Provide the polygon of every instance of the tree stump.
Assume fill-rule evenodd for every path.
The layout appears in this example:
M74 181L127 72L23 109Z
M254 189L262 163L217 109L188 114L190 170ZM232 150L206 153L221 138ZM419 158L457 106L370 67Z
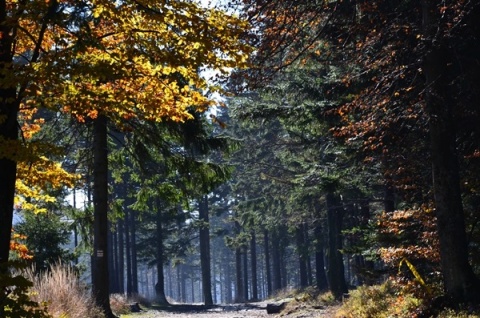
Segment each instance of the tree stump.
M280 313L284 308L286 303L284 302L280 303L273 303L267 304L266 309L268 314L273 314Z

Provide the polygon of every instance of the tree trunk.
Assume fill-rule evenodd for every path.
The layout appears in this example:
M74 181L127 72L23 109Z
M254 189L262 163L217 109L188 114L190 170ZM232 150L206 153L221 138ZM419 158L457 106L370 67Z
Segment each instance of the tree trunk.
M244 297L245 301L248 301L249 297L248 289L249 291L248 284L249 281L248 276L248 258L247 247L245 246L243 246L242 251L242 260L243 266L242 264L243 270L243 275Z
M241 249L239 246L235 251L235 255L236 275L236 291L235 302L238 303L243 302L245 301L244 296L243 271L242 273L242 254Z
M8 270L6 264L8 261L9 255L13 214L15 188L16 174L16 162L6 157L0 157L0 221L0 274L6 274ZM0 143L2 138L6 141L17 140L18 136L17 119L18 105L9 103L8 100L15 97L15 91L10 89L0 89L0 116L6 116L6 121L0 121ZM6 55L8 47L5 47L5 41L2 37L0 40L0 68L2 63L5 63ZM3 316L4 306L0 302L0 316ZM4 290L0 290L0 299L6 297ZM0 148L5 146L0 144ZM0 30L3 28L0 24Z
M272 278L270 260L270 246L268 230L264 230L264 243L265 263L265 271L267 287L267 296L272 296Z
M281 277L282 279L281 270L281 262L280 249L279 236L276 229L273 236L272 247L272 259L273 279L273 283L272 285L273 293L277 292L281 289L282 285Z
M162 224L163 220L162 219L161 205L157 200L157 204L156 209L157 209L156 218L156 253L157 281L155 285L156 297L157 302L163 305L168 304L165 293L165 282L163 270L164 258L163 235Z
M426 92L425 96L426 108L429 118L429 131L430 135L433 177L433 187L440 247L441 264L443 275L446 296L456 303L462 303L480 300L480 281L475 275L468 261L468 251L460 184L459 165L457 155L456 134L454 116L455 101L453 87L449 86L454 76L453 71L456 60L444 39L437 35L439 22L438 9L437 5L441 6L441 1L427 1L422 1L423 11L424 37L429 40L430 44L424 57L424 71L426 79Z
M341 299L344 293L348 291L345 279L343 256L340 251L342 248L342 236L341 231L343 215L342 208L338 207L340 203L336 199L334 193L329 191L326 196L327 210L328 234L328 269L327 274L330 290L336 299Z
M308 286L307 263L307 255L308 251L305 246L306 244L304 234L303 224L297 227L295 231L297 250L299 265L300 288L304 288Z
M131 251L130 228L131 225L129 216L130 212L128 208L127 208L125 203L124 213L125 213L124 217L125 221L124 226L125 224L124 232L125 230L125 242L126 264L126 292L128 296L131 296L133 292L132 277L132 260L131 255L132 255Z
M132 275L132 294L137 295L138 293L138 266L137 257L136 234L136 222L135 213L132 211L130 211L130 221L131 227L130 225L131 233L130 237L131 239L131 257L132 267L131 271Z
M0 34L3 34L0 38L0 79L1 83L0 88L0 147L10 155L15 155L7 152L12 148L8 143L18 141L18 128L17 119L19 108L19 101L16 95L16 88L12 82L14 87L10 87L1 74L9 74L9 66L12 61L12 50L11 23L6 23L7 19L5 1L3 1L0 10ZM9 255L13 214L15 187L17 164L14 158L6 156L7 157L0 157L0 254L0 274L5 274L8 270L6 265ZM3 316L4 308L3 303L0 303L0 316ZM4 290L0 290L0 299L6 297Z
M121 218L118 221L118 273L119 289L119 293L123 294L125 291L124 274L125 268L124 264L125 260L124 255L124 222Z
M321 214L321 209L318 199L313 203L313 207L316 217L314 230L315 240L315 273L316 285L319 291L324 291L328 289L328 282L325 269L325 256L324 252L325 246L325 236L323 230L324 226L323 216Z
M109 278L110 285L109 294L118 293L117 268L118 269L117 257L116 244L116 234L111 228L112 226L110 221L109 223L108 239L107 243L109 251L108 254L108 263L109 269L108 269L110 277Z
M228 256L224 258L224 265L223 265L225 269L224 282L224 295L225 303L232 303L232 288L231 271L231 267Z
M209 217L208 204L208 197L205 195L200 199L199 204L199 218L202 223L200 230L200 251L202 283L202 288L204 299L205 305L213 305L211 282L211 267L210 244Z
M108 238L108 159L107 136L107 119L104 115L100 115L94 121L94 143L93 147L94 157L94 193L93 191L94 200L94 267L92 271L92 289L97 305L101 307L106 317L115 317L111 310L109 300L109 284L108 261L108 248L107 244Z
M254 301L258 300L258 287L257 266L257 261L256 242L256 238L255 231L251 231L252 235L250 243L251 263L251 268L252 296L252 300Z

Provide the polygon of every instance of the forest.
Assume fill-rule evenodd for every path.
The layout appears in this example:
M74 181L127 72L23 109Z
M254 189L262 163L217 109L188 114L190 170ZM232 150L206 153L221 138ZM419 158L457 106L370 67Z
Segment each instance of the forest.
M159 306L177 303L210 305L255 302L292 290L328 296L341 307L337 317L476 317L480 314L480 21L480 2L467 0L283 0L168 1L162 0L0 0L0 317L76 317L63 308L53 314L52 300L36 297L41 276L48 281L60 267L81 284L98 312L78 316L118 317L112 306L113 296L140 297Z

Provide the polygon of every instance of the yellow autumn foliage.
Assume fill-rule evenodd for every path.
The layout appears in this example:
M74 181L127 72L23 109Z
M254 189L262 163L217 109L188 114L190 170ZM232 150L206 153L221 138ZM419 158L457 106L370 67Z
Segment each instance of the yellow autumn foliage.
M59 164L49 160L49 152L46 147L35 142L35 136L47 122L35 115L38 109L43 108L70 113L81 122L105 113L115 123L122 127L127 120L152 121L171 120L181 122L191 118L190 108L205 112L213 103L204 93L221 90L218 86L209 82L201 75L203 70L210 69L226 75L233 67L246 67L251 48L240 40L240 36L248 27L247 23L235 16L216 9L204 8L194 1L130 0L121 1L101 0L80 1L62 0L47 1L41 0L26 1L6 0L5 5L7 20L0 22L9 28L14 36L12 62L1 75L2 88L14 87L17 92L18 110L14 112L21 126L21 140L16 140L0 135L0 158L17 161L16 202L24 209L42 212L36 203L54 200L45 193L45 189L68 186L72 186L78 177L63 170ZM8 120L12 113L3 108L0 112L0 126ZM16 101L4 100L16 108ZM0 41L4 41L4 34L0 34Z

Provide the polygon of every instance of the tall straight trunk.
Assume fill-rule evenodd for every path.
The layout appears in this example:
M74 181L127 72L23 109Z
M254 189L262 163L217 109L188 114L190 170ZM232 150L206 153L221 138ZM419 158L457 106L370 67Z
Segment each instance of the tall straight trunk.
M330 290L336 299L341 299L344 293L348 291L345 279L345 273L343 260L343 256L340 251L342 248L342 236L341 232L342 228L343 210L340 206L339 208L340 202L335 197L333 191L329 191L326 195L328 231L328 268L327 275Z
M226 260L226 257L224 260L224 265L225 271L224 269L225 274L224 279L224 295L225 303L232 303L232 287L231 272L231 268L229 260Z
M258 286L257 265L257 261L256 240L256 236L255 231L251 231L252 235L250 242L251 267L252 296L252 300L258 300Z
M235 251L235 256L236 278L236 289L235 302L239 303L245 301L244 294L243 274L242 267L242 252L240 247L237 247Z
M201 265L202 287L205 305L213 305L211 282L211 264L210 245L210 241L208 201L208 197L205 195L200 199L199 204L199 218L202 223L200 230L200 253Z
M130 212L128 208L125 208L124 213L125 213L124 217L125 221L124 225L125 225L125 239L126 273L126 292L129 297L133 294L132 275L132 265L131 250L130 227L131 226L130 222L130 218L129 216Z
M273 293L279 291L282 287L281 263L280 243L279 240L280 240L279 236L277 232L279 230L275 230L273 234L272 247L272 260L273 280L272 289Z
M124 223L123 219L119 219L117 229L118 227L118 273L119 289L119 293L123 294L125 292L124 273L125 269L124 244Z
M213 303L217 304L217 280L215 266L216 254L216 250L214 247L213 250L211 252L211 260L213 260L213 263L211 264L212 268L212 272L211 270L212 276L212 284L213 292L212 290Z
M299 266L300 284L300 288L304 288L308 286L307 262L308 258L307 255L308 251L306 248L306 244L304 234L303 223L296 228L295 233Z
M115 234L111 229L111 224L109 221L108 232L108 238L107 242L108 250L108 271L110 276L109 279L110 284L109 288L109 292L110 294L118 292L117 288L118 286L116 278L116 273L117 267L115 263L116 255L115 249L115 245L116 241Z
M305 258L307 269L307 284L310 285L312 284L312 268L310 252L310 246L311 240L309 236L309 227L307 223L303 223L303 232L305 244L306 251Z
M265 272L267 287L267 296L272 296L272 277L270 261L270 249L269 232L265 228L264 233L264 245L265 265Z
M186 270L186 266L182 264L182 265L178 266L180 267L180 298L182 302L186 302L187 300L186 287L187 275Z
M6 1L0 2L0 34L3 34L0 38L0 119L0 140L5 143L18 141L18 128L17 119L19 108L19 100L17 99L15 86L9 87L2 74L9 74L9 66L12 61L12 45L13 41L10 23L6 23L7 19ZM17 162L13 158L6 156L0 156L0 260L0 274L8 274L8 269L7 264L9 256L14 202ZM4 316L4 306L2 300L6 296L6 290L0 289L0 316ZM11 150L6 147L6 151Z
M131 227L130 225L131 233L130 237L131 243L131 261L132 267L131 271L132 275L132 294L136 295L137 293L138 295L138 264L137 257L136 234L136 222L135 213L132 212L134 211L130 211L130 221Z
M325 269L325 257L323 244L317 244L316 248L315 257L316 280L316 285L319 291L323 291L327 289L328 289L328 282Z
M315 273L316 285L319 291L323 291L328 289L328 283L325 268L325 254L324 256L325 245L324 224L323 217L321 214L321 208L318 200L316 200L313 205L314 212L316 217L314 229L315 241Z
M162 224L163 222L162 217L161 206L158 202L156 207L157 211L156 216L156 257L157 277L157 281L155 285L156 297L157 302L161 304L168 304L165 293L165 283L163 269L164 259L163 236Z
M454 88L450 84L455 76L454 72L456 61L455 54L445 41L439 34L438 27L441 17L438 13L439 6L443 5L441 1L429 1L422 1L424 36L430 43L424 58L424 70L426 81L426 92L425 96L426 108L429 118L429 129L432 161L433 179L433 188L437 220L437 228L439 237L440 253L445 292L448 297L456 303L461 303L480 300L480 283L469 264L466 232L463 207L461 195L459 164L457 150L454 111L456 101L454 97ZM478 24L478 19L470 22Z
M94 206L94 267L92 270L92 289L97 305L101 307L106 317L115 317L112 312L109 301L109 284L108 261L108 209L108 159L107 136L107 118L103 115L99 115L94 121L94 142L93 146L94 162L94 186L93 190Z
M242 258L243 278L244 294L244 298L247 302L249 298L249 292L248 294L249 287L248 289L249 283L248 285L249 280L248 275L248 259L247 248L245 245L242 249Z

